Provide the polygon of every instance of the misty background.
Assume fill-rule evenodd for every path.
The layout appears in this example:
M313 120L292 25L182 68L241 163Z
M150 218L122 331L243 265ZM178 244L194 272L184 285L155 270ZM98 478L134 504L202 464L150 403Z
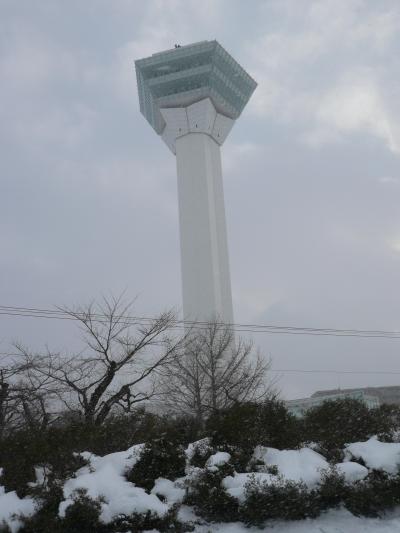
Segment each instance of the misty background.
M222 149L226 208L235 322L349 329L400 330L400 6L397 0L251 0L172 0L0 1L0 305L44 308L85 303L104 294L118 294L125 289L128 300L137 296L136 313L150 317L169 307L181 307L178 212L175 158L139 113L134 60L181 44L216 38L260 84ZM301 397L323 388L400 384L399 339L294 336L258 333L252 338L279 371L281 391L286 398ZM75 350L79 340L78 329L66 321L0 316L0 351L7 351L15 338L39 351L47 344L57 350ZM334 372L298 373L287 370L328 370Z

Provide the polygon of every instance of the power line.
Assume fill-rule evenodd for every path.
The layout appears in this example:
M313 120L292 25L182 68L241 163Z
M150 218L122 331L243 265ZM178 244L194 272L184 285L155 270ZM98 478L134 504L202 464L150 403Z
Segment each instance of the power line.
M238 332L248 332L259 333L257 332L292 334L313 335L343 336L366 337L371 338L375 337L382 338L400 338L400 331L345 329L329 328L319 328L262 324L222 323L217 323L221 325ZM8 306L4 306L0 305L0 315L48 319L69 320L81 320L85 317L85 313L75 313L73 315L65 311L35 308ZM201 321L192 321L175 319L171 322L176 325L175 327L189 326L194 328L203 329L211 324L211 322ZM133 325L139 322L152 322L158 318L154 317L132 316L115 316L114 319L123 319L129 325ZM102 322L109 318L107 315L99 313L91 313L91 316L95 321Z
M272 325L270 324L217 323L239 333L245 332L258 333L322 336L351 337L376 338L400 339L400 331L353 329L323 328ZM85 313L77 313L72 315L65 311L27 307L5 306L0 304L0 315L7 316L13 316L46 319L69 320L81 320L85 317ZM203 329L210 325L211 322L182 320L175 319L172 322L176 328L189 327L196 329ZM158 318L154 317L134 316L124 316L120 317L116 316L115 319L122 319L128 325L132 325L140 323L152 322ZM107 315L100 313L91 313L91 318L100 323L108 319Z
M282 326L262 324L246 323L229 323L217 322L217 324L235 327L270 328L280 330L299 330L303 331L324 332L356 333L377 334L387 334L400 335L400 331L370 330L348 329L322 328L317 328L290 326ZM75 319L75 316L71 316L68 312L60 310L54 310L34 308L7 306L0 305L0 309L9 310L17 312L24 312L43 313L47 315L67 315L67 319ZM156 320L156 317L131 316L115 316L116 319L121 318L138 321L152 321ZM209 325L215 322L203 321L180 320L176 319L175 322L187 325L193 324L198 325ZM90 313L92 317L104 318L104 319L108 318L108 315L99 313ZM74 312L74 315L84 317L85 313Z
M377 330L299 327L295 326L280 326L268 324L252 324L234 323L228 324L220 323L221 326L225 326L236 332L246 332L276 334L334 336L400 339L400 331ZM85 316L84 312L72 315L65 311L54 309L8 306L0 305L0 316L37 318L78 321L82 320ZM400 371L387 370L389 371L349 370L299 369L284 368L286 369L269 369L273 373L325 374L382 375L400 375ZM192 321L173 319L174 327L181 328L188 326L198 329L203 329L213 323L204 321ZM122 319L128 325L133 325L139 323L150 323L158 319L156 317L134 316L116 316L115 319ZM91 318L100 323L110 318L105 314L99 313L91 313ZM21 353L0 352L0 356L20 357Z
M280 373L285 374L285 373L326 374L334 374L339 375L343 374L364 375L400 375L400 371L388 370L345 370L341 369L337 370L327 369L290 369L292 368L278 369L272 368L267 371L274 373ZM19 357L24 357L24 354L20 352L0 352L0 356Z

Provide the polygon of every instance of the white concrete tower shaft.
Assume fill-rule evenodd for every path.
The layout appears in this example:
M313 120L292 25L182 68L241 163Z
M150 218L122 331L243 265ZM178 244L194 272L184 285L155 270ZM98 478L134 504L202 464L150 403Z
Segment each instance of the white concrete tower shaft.
M210 98L206 98L185 107L160 109L166 124L162 137L176 157L178 184L183 309L184 319L191 321L206 321L217 320L228 324L233 323L233 312L226 225L220 148L235 121L217 112Z
M185 319L206 321L215 319L228 323L233 323L233 315L224 198L222 176L220 146L206 133L189 133L177 139L176 146L180 232L183 308Z

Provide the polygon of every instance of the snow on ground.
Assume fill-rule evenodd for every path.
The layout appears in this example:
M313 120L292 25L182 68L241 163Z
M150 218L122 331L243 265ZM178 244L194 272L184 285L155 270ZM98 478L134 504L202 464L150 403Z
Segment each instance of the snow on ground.
M34 514L36 507L34 500L29 498L20 499L15 491L9 492L6 493L4 487L0 486L0 526L4 522L8 525L12 533L16 533L20 527L20 522L14 515L21 514L26 516L30 516Z
M254 527L246 528L242 523L235 523L204 525L196 526L195 533L259 533L263 532L278 533L398 533L400 530L400 517L395 517L382 519L359 518L354 516L346 510L330 511L318 519L288 522L279 521L271 523L263 529Z
M132 467L139 458L143 445L137 445L123 452L119 452L100 457L85 452L81 455L89 461L89 465L77 470L76 477L68 480L65 484L63 490L65 500L61 502L59 509L59 516L64 517L67 508L73 504L73 493L78 489L86 489L88 495L92 498L102 498L100 519L105 523L109 523L117 514L145 513L149 510L160 516L164 515L168 511L168 506L160 501L154 494L147 494L144 489L137 487L125 479L123 474L126 469Z
M377 469L382 469L390 473L396 473L400 464L400 443L388 443L378 441L377 437L373 437L364 442L359 442L346 445L345 450L346 454L346 458L362 459L365 463L367 467Z

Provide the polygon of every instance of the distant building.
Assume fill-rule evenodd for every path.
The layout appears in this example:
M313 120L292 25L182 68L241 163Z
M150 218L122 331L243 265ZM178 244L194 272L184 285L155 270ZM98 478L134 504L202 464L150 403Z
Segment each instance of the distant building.
M285 402L287 408L289 412L297 417L302 417L309 409L321 405L324 401L348 398L359 400L366 404L370 408L378 407L381 403L379 397L365 393L365 390L355 389L350 390L326 391L330 394L323 394L323 390L316 393L309 398L290 400Z
M381 404L389 404L400 405L400 386L384 386L380 387L369 387L353 389L337 389L318 391L313 394L310 398L317 398L329 396L336 395L340 393L351 393L361 391L366 395L373 396L378 398Z

